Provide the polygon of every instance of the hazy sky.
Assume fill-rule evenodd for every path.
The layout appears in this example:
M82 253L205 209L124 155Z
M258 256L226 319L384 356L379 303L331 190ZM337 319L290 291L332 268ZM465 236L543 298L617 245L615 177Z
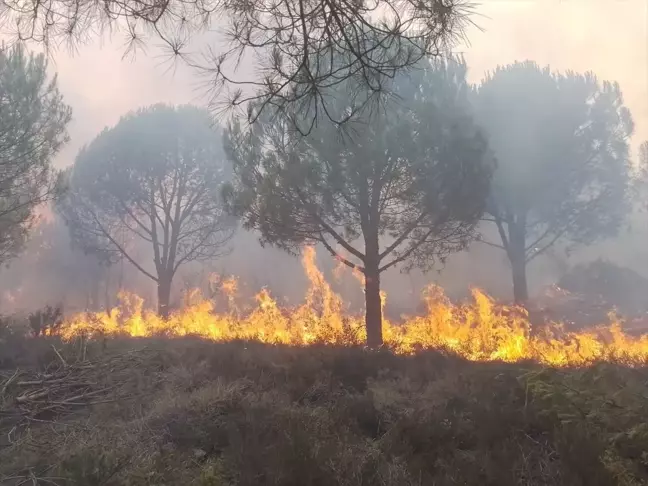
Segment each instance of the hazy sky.
M478 82L485 73L498 65L529 59L559 70L592 71L600 78L619 82L636 123L633 147L648 139L648 0L484 0L473 19L483 30L473 29L468 32L469 44L455 49L465 54L470 70L469 75L471 82ZM125 51L122 37L82 46L74 56L62 50L55 54L51 69L58 71L60 89L74 110L74 120L70 127L71 142L58 157L58 166L71 164L79 148L106 126L114 125L122 115L131 110L158 102L203 104L201 81L192 70L179 64L173 72L155 47L131 60L121 60ZM440 276L433 274L448 289L467 290L468 285L478 285L507 298L511 292L505 254L477 244L471 252L457 255ZM286 275L299 266L299 262L276 250L253 251L260 249L251 242L239 244L238 260L234 254L222 263L227 271L239 274L248 282L265 273L262 269L267 267L277 276L276 268L285 268ZM642 267L648 275L644 238L634 238L631 245L614 240L606 251L608 256L618 255L622 264ZM393 277L382 279L389 296L389 306L398 310L398 304L411 311L415 305L403 296L417 282L424 285L429 277ZM542 260L542 276L536 270L529 282L533 289L549 283L566 268L563 261ZM274 279L303 289L303 280L282 278ZM290 295L290 288L278 287L277 295ZM270 284L263 280L260 285Z
M457 52L464 52L470 68L470 80L477 83L484 73L498 65L528 59L562 70L593 71L601 78L618 81L636 121L636 128L633 146L648 138L648 0L484 0L473 19L483 30L471 29L468 33L469 45L457 47ZM154 46L132 60L121 60L124 50L122 37L117 37L81 47L74 56L64 51L56 52L52 67L58 71L61 90L74 110L74 120L70 128L72 141L58 159L59 166L71 163L79 147L93 138L104 126L114 124L126 111L158 102L182 103L187 102L202 103L200 81L190 69L179 64L172 71Z

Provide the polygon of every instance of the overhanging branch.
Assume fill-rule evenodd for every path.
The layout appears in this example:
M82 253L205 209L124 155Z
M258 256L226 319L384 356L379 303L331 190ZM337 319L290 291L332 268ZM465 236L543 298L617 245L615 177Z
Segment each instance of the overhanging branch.
M350 244L331 226L317 213L317 211L312 209L312 205L308 202L299 189L300 188L294 187L295 191L304 207L307 210L311 217L315 218L322 228L332 236L338 244L339 244L347 251L360 260L364 261L364 255Z
M395 265L404 261L425 242L430 235L434 232L434 227L426 233L415 243L406 251L399 256L395 258L391 261L379 268L379 274L386 270Z
M157 283L158 280L159 279L147 271L132 258L128 253L110 234L103 226L98 219L94 212L90 210L90 213L95 221L102 234L116 247L120 254L124 256L127 260L141 272L148 277Z
M396 240L381 253L379 255L379 261L396 249L399 245L403 243L411 233L413 231L417 228L419 223L423 220L427 213L422 213L417 218Z
M565 232L566 231L564 231L557 234L544 246L537 251L530 255L525 259L526 263L530 262L531 261L538 256L542 254L552 246Z
M364 267L356 264L347 259L335 251L335 250L326 240L323 234L320 234L319 240L329 252L336 260L341 262L347 266L353 269L358 269L364 273Z
M507 249L503 246L483 239L479 239L478 242L483 243L489 246L500 249L504 250Z

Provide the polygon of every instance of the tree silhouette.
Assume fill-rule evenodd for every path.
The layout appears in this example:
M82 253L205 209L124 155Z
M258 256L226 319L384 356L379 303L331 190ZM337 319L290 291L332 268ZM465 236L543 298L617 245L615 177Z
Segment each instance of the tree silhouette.
M172 281L178 269L184 262L214 259L223 254L226 244L233 232L232 220L224 213L221 203L221 186L227 176L220 138L211 126L209 113L191 106L175 107L158 105L124 116L114 128L104 130L89 146L81 150L69 175L69 191L59 208L69 227L73 241L87 251L96 253L110 262L122 257L158 284L158 303L160 316L167 317ZM136 244L147 244L153 256L154 268L150 268L134 252Z
M306 109L310 115L296 128L306 133L312 129L314 121L325 117L340 124L365 113L385 98L388 90L385 80L411 68L424 57L441 53L463 35L473 6L460 0L431 0L427 2L412 0L278 0L270 2L251 2L243 0L3 0L5 27L13 27L15 39L35 41L50 46L66 41L74 45L107 30L125 32L131 49L148 44L152 39L161 40L171 56L179 57L205 74L212 89L212 105L218 109L255 107L246 114L252 123L267 106L284 110L288 113ZM226 44L221 50L213 46L201 55L187 49L196 34L210 30L217 23L226 23L223 33ZM326 91L342 82L357 101L364 100L350 113L333 113ZM251 60L258 75L247 78L236 73L242 62Z
M625 107L618 83L600 82L593 74L557 73L528 61L497 68L476 89L474 99L478 120L485 130L498 161L487 210L499 233L501 243L487 242L506 251L512 270L514 295L516 302L523 303L528 299L526 264L545 252L561 239L577 243L590 244L599 238L616 233L627 214L630 176L628 141L634 127L629 110Z
M52 159L68 139L66 128L71 118L71 108L64 103L58 89L56 77L48 81L46 60L43 55L28 55L22 47L17 46L9 50L0 49L0 263L15 256L23 247L36 216L35 211L38 206L51 200L59 192L58 177L51 165Z

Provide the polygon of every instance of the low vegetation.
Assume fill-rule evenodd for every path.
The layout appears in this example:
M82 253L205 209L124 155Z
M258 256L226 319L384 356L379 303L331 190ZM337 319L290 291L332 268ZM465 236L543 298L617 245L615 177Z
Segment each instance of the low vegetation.
M53 337L26 338L4 334L0 344L0 484L151 485L425 485L648 485L648 424L647 368L606 362L583 368L544 368L532 363L474 363L434 350L406 356L360 348L317 345L306 347L276 346L252 342L217 343L195 338L113 338L105 340L63 342Z

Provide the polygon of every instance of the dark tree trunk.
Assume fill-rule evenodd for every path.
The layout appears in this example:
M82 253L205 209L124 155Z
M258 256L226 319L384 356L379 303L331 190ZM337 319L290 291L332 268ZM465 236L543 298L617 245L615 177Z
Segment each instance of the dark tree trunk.
M86 309L89 310L95 311L99 310L99 280L93 276L90 281L88 285L90 288L86 296Z
M514 299L516 304L524 305L528 300L528 292L526 272L526 262L523 260L516 260L511 262L512 267L513 287Z
M361 225L365 243L364 266L365 288L365 305L366 309L365 320L367 339L367 346L372 349L378 349L383 345L382 322L382 313L380 293L380 278L379 223L380 219L379 208L379 199L380 189L373 184L368 184L361 193L362 199L366 199L368 212L363 215Z
M106 271L105 271L102 278L104 290L104 301L105 308L108 312L112 309L111 294L111 287L110 274ZM120 289L123 287L119 287Z
M380 275L378 271L378 265L365 265L365 291L366 313L366 321L367 343L368 347L375 349L383 345L382 327L382 314L380 292Z
M159 278L157 289L158 299L158 312L159 316L166 320L169 316L169 309L171 289L171 284L172 278L165 275Z
M513 286L513 291L515 303L521 305L526 305L528 298L528 292L526 270L526 224L517 222L509 225L509 258L512 270Z

